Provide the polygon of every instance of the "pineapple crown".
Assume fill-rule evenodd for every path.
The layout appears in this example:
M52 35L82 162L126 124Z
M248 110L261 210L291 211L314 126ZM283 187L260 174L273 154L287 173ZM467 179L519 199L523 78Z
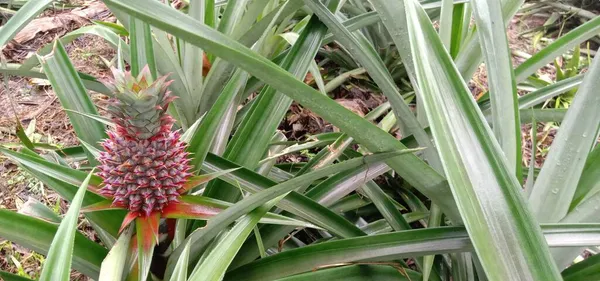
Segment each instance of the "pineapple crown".
M168 88L172 81L167 81L168 75L163 76L153 81L149 68L145 66L136 78L130 72L126 72L116 69L112 69L115 80L114 84L108 86L114 94L108 107L109 112L113 114L113 120L117 125L117 132L121 135L135 139L149 139L159 134L165 133L169 132L174 122L173 118L166 113L169 103L173 101L176 97L170 95Z

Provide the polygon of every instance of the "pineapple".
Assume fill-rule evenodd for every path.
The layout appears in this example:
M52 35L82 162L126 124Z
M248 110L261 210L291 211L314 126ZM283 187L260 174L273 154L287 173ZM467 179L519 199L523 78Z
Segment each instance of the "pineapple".
M102 178L104 184L100 190L101 194L112 199L112 206L128 209L131 214L147 217L156 212L161 212L166 205L177 202L180 195L185 191L184 186L191 175L188 154L178 132L170 131L175 120L166 112L169 104L174 98L167 89L169 83L166 75L152 82L150 72L146 66L136 78L131 73L114 70L115 84L110 86L114 93L108 108L116 125L116 130L108 132L108 138L101 144L105 149L98 158L100 163L98 175Z

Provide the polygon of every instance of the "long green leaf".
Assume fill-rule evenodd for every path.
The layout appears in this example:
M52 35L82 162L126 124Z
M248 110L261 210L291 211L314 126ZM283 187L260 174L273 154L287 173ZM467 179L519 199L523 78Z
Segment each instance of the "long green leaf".
M417 79L424 98L424 104L442 162L466 227L472 240L476 252L490 280L560 280L559 272L554 264L539 227L527 208L519 182L511 171L497 141L493 138L491 132L452 60L440 41L427 15L414 0L405 1L409 30L411 48L417 72Z
M153 42L151 29L149 24L134 18L129 20L129 28L131 43L131 71L134 76L138 75L144 67L148 66L153 79L158 79L155 59L154 57Z
M372 152L399 150L407 148L392 136L323 95L279 68L268 60L252 52L238 43L194 20L177 12L165 7L159 3L136 0L104 0L110 7L117 7L149 22L154 26L161 28L190 42L202 47L207 51L223 58L247 71L308 108L363 144ZM445 214L453 220L459 221L460 217L452 198L446 180L438 173L412 153L387 160L387 162L399 175L442 208Z
M264 217L260 219L259 223L266 224L274 224L299 227L319 228L314 225L306 222L283 215L274 213L267 213ZM227 202L214 199L208 197L188 195L183 195L180 199L182 203L186 203L198 206L205 206L214 207L220 209L226 209L234 204ZM170 216L169 217L196 218L198 217L194 215L186 215L185 213L180 215Z
M280 24L284 18L295 12L303 5L301 1L286 1L270 12L259 21L252 26L244 35L239 38L239 42L245 46L249 47L256 43L265 33L267 31L271 30L275 24ZM219 93L234 70L234 65L218 57L214 62L206 78L206 82L203 89L203 92L208 93ZM199 113L203 113L207 109L201 109Z
M189 257L190 247L190 243L186 244L184 249L182 252L180 259L178 259L177 263L173 272L169 280L170 281L187 281L188 274L187 270L188 270Z
M441 0L441 4L440 25L439 32L440 38L442 42L448 51L450 51L452 38L451 39L452 34L453 22L453 16L452 18L453 12L454 4L452 0Z
M268 146L270 138L283 118L292 102L292 99L280 93L274 87L265 87L262 91L239 127L223 155L228 159L251 169L256 168ZM298 78L304 77L321 43L321 39L325 35L326 29L318 19L314 18L310 20L299 38L281 64L285 68ZM207 188L205 195L230 201L237 199L239 195L232 186L215 184Z
M58 193L61 197L69 201L73 199L78 186L83 182L86 177L86 173L82 171L77 170L47 161L33 152L23 153L28 151L23 149L22 152L17 152L0 147L0 152L14 161L24 166L32 174ZM94 212L86 215L90 220L115 237L117 236L120 223L124 216L125 212L121 211L104 211L100 212ZM82 202L85 206L95 204L105 199L88 191ZM96 186L101 183L101 179L93 175L90 184Z
M349 263L353 262L388 261L415 256L420 256L433 253L444 253L469 251L473 250L467 231L461 227L444 227L412 230L325 242L279 253L256 261L226 273L224 281L232 280L241 281L275 280L283 277L314 270L328 265ZM575 237L569 236L585 230L595 241L587 241L582 244L594 244L600 238L599 225L550 225L543 227L547 239L552 246L562 246L569 245L573 242L580 242L581 237Z
M550 85L545 87L522 96L518 100L520 109L526 109L541 104L547 100L559 95L579 86L582 82L585 74L579 74L579 75L562 80Z
M191 281L221 281L228 267L247 237L253 230L256 226L258 222L283 196L281 196L268 202L252 211L236 222L233 228L226 233L210 251L203 261L196 266L189 279Z
M48 55L38 57L48 78L52 85L54 90L60 101L63 108L93 115L98 115L96 108L92 102L82 82L70 61L66 52L60 41L56 41L53 51ZM106 138L106 134L103 126L100 122L81 116L72 112L67 112L70 121L77 135L84 141L97 147L102 139ZM88 151L88 161L95 166L98 163L96 159Z
M215 103L204 117L198 128L194 133L188 147L188 149L194 153L194 157L191 162L191 163L197 170L201 165L215 140L217 130L222 126L227 116L229 106L237 106L235 103L235 98L240 90L245 84L248 77L247 73L240 71L236 71L232 78L231 78Z
M5 281L32 281L32 279L27 278L12 274L7 272L1 271L0 272L0 278Z
M521 175L521 130L517 100L518 96L511 61L511 54L509 49L500 1L471 0L477 26L477 33L480 39L482 51L484 55L487 72L488 82L491 99L492 125L495 135L508 161L510 170L517 175Z
M456 57L456 65L465 81L469 81L472 77L474 73L482 62L482 51L480 47L479 36L468 36ZM524 3L524 0L502 0L503 21L505 25L509 24L511 20ZM470 17L465 17L465 23L463 24L464 28L468 28L469 26ZM514 76L517 76L516 72Z
M37 78L46 79L48 78L42 70L38 68L33 68L29 70L23 70L22 65L9 63L5 65L0 64L0 73L9 75L22 76ZM77 74L82 81L85 87L89 90L104 94L109 94L111 93L105 85L100 82L98 82L95 78L81 72L77 72Z
M51 223L38 219L5 210L0 210L0 237L42 254L47 254L58 229L58 224ZM75 234L73 250L73 268L86 275L92 278L97 278L100 270L101 263L108 251L97 243L91 241L81 234L77 232Z
M584 41L596 35L600 32L600 17L597 17L589 21L572 30L549 45L518 66L515 70L515 78L517 82L521 82L540 68L552 61L557 57Z
M564 281L585 281L600 280L600 255L595 255L571 266L562 272L562 274Z
M181 63L183 72L185 74L191 97L191 105L194 110L198 110L203 97L202 87L204 82L203 75L203 57L204 53L202 49L189 43L185 43L180 47L182 48L180 56L182 59ZM206 7L210 1L200 0L193 0L189 2L188 11L188 15L197 20L203 22L205 21L205 14L209 11L205 11ZM199 112L193 112L193 114L197 114Z
M406 103L397 88L390 73L386 69L385 65L374 49L363 36L359 33L351 34L319 0L303 0L306 4L329 28L341 44L347 48L349 52L367 71L380 88L391 104L397 119L407 130L406 134L413 134L421 147L426 148L426 157L429 162L437 165L439 159L434 150L431 140L427 135Z
M20 209L19 208L19 213L34 217L48 221L48 222L59 223L61 222L61 218L51 209L43 203L38 201L32 197L30 197L27 202L26 201Z
M600 169L600 146L596 146L593 151L589 155L580 178L577 188L570 206L570 211L572 211L583 201L600 192L600 173L597 173L598 169Z
M306 281L317 280L340 281L370 281L375 280L398 281L412 281L419 280L420 274L411 270L402 268L397 264L391 263L387 265L372 265L368 264L362 265L353 265L334 268L330 268L326 267L317 269L313 272L297 275L276 280L278 281Z
M285 182L251 195L223 211L214 217L210 219L206 227L197 230L185 240L193 242L191 250L192 255L197 254L201 250L221 231L238 218L249 211L254 209L279 196L289 193L299 186L309 184L315 180L336 173L364 165L371 165L403 152L394 152L371 155L356 159L352 159L330 166L315 171L292 179ZM177 257L181 250L180 248L174 253L173 257Z
M60 224L49 249L40 277L40 281L69 281L71 272L71 268L73 257L73 251L77 229L79 213L85 194L93 172L91 171L79 188L75 196L71 202L70 206L65 216Z
M119 44L121 44L121 51L123 56L126 61L130 61L130 50L128 45L113 31L106 27L99 25L94 25L90 26L85 26L68 33L63 36L59 39L63 45L67 44L80 37L87 34L90 35L94 35L104 39L108 43L116 50L119 48ZM30 70L40 64L37 56L32 56L23 62L23 63L19 69L23 71ZM46 55L52 52L54 42L51 42L36 52L40 55Z
M333 233L339 232L341 237L354 237L363 233L355 226L343 218L332 211L296 192L290 192L278 205L278 207L300 216L312 223L328 230ZM248 192L255 193L278 184L271 180L246 169L242 168L230 173L223 175L221 178L234 185L240 186ZM240 167L217 156L209 154L203 165L203 169L210 172L216 172Z
M600 74L600 59L595 58L567 113L553 142L549 153L539 174L529 197L531 209L540 222L559 222L567 213L577 188L588 154L595 144L600 128L600 99L597 94L597 90L600 86L600 82L597 78Z
M171 38L167 33L159 29L153 28L154 39L153 50L157 68L160 74L170 74L169 78L173 80L172 84L169 87L178 98L173 103L175 111L178 115L178 120L184 130L188 130L190 126L194 123L196 117L197 109L194 105L194 98L189 87L188 79L180 63L180 58L173 48Z
M336 174L316 186L306 193L307 197L317 202L319 206L328 207L341 198L366 183L372 182L371 179L390 169L383 164L376 164L370 167L363 167ZM272 225L261 228L262 238L264 244L268 246L274 245L284 236L293 230L289 227L285 227ZM232 265L233 268L238 267L255 259L257 255L257 244L247 241L242 250ZM341 237L346 238L355 237L364 235L365 233L345 231Z
M0 46L4 47L16 34L32 20L38 15L46 9L53 0L39 0L37 1L27 1L25 5L18 10L16 14L12 16L10 20L0 29Z
M121 234L116 243L110 250L107 256L102 263L100 271L100 275L98 281L117 281L121 280L125 269L126 262L128 257L130 242L133 231L133 227L129 227Z

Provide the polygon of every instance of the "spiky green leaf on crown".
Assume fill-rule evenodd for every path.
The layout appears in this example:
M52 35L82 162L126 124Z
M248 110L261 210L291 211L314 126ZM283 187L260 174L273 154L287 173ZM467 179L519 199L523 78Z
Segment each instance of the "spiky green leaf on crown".
M152 137L162 131L169 130L174 120L166 113L169 103L173 101L175 97L171 96L167 89L171 82L167 80L167 76L160 77L153 82L149 69L146 66L140 73L137 78L132 76L130 72L123 72L119 70L113 70L115 81L114 85L109 85L112 89L115 97L107 109L113 114L115 123L124 130L122 133L136 139L147 139Z

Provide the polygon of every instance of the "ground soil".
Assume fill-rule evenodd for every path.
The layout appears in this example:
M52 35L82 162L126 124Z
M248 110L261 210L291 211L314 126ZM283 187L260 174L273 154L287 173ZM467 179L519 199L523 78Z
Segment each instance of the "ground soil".
M48 142L60 147L77 145L78 141L65 113L61 108L60 103L47 81L20 77L8 77L8 89L1 87L0 96L0 133L0 143L6 144L19 142L15 132L17 119L26 128L32 124L40 142ZM49 43L54 39L80 27L91 24L91 20L115 21L103 5L95 1L71 1L82 6L78 14L73 15L73 9L50 9L39 17L44 23L50 25L40 30L27 30L32 34L21 34L4 48L2 53L9 63L21 63L36 52L40 47ZM57 209L61 214L66 209L66 203L23 170L0 156L0 208L18 210L31 197ZM104 40L87 34L66 45L67 50L77 70L97 77L105 81L110 79L110 73L104 62L112 59L116 53ZM294 104L279 127L290 140L303 140L307 135L336 130L333 126L299 105ZM19 246L0 239L0 269L15 273L20 271L33 277L38 274L43 257ZM352 87L342 86L335 94L334 98L341 104L358 114L363 115L386 100L382 95L360 86ZM511 50L533 55L540 47L533 48L531 39L518 35L526 30L543 25L545 18L539 17L517 17L509 25L508 34ZM541 166L545 155L544 151L550 145L556 129L544 130L544 124L538 124L536 136L541 143L533 154L531 146L531 125L523 126L523 164L528 165L530 157L535 154L537 167ZM487 90L487 77L483 64L474 76L470 86L475 97ZM102 109L107 100L100 95L91 92L93 101ZM551 67L545 67L541 74L553 77L555 70ZM84 222L80 228L92 239L96 239ZM515 55L512 62L516 66L524 61L522 56ZM302 160L302 156L290 156L285 160L294 162ZM94 6L89 18L85 14L85 8ZM74 273L73 280L85 280L80 275ZM361 82L350 80L349 84Z

